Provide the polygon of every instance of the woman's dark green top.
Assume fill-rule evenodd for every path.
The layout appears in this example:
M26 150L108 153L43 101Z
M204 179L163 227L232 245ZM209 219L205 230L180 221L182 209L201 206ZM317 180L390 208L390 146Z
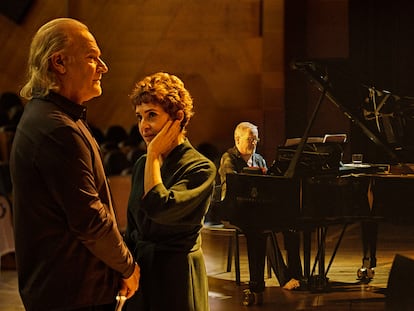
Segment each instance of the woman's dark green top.
M145 305L152 305L147 309L158 310L153 304L161 303L165 296L173 294L183 299L176 298L174 303L169 301L169 308L176 309L179 305L180 311L191 310L207 310L208 307L198 307L198 304L206 305L208 297L207 278L205 271L205 266L201 251L201 238L200 234L204 218L209 206L216 174L216 167L212 162L202 155L187 141L173 149L163 163L161 169L163 183L155 186L144 198L144 172L146 156L142 156L134 166L132 174L132 187L128 206L127 219L126 242L141 267L141 289L140 294L144 293ZM163 282L169 283L169 279L174 282L162 293ZM156 287L158 292L154 293L150 289L154 282L158 283ZM165 267L174 267L161 274ZM176 293L185 289L187 294ZM196 300L192 295L199 296ZM183 273L188 277L182 278Z

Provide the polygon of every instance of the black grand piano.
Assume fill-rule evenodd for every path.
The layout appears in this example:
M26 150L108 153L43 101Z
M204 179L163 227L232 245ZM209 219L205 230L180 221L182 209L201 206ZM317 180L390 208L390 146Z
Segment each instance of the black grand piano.
M371 268L376 266L376 246L379 221L393 221L414 224L414 203L407 204L406 199L411 191L414 179L414 171L409 164L403 163L395 151L355 116L334 97L325 77L316 71L314 64L301 62L300 70L309 75L312 82L316 83L321 94L304 134L297 143L281 147L278 151L278 156L269 171L269 175L235 174L227 174L227 192L222 205L224 218L234 225L244 228L248 227L263 230L271 230L277 232L294 229L303 232L303 247L304 277L312 290L324 290L328 282L327 274L349 223L361 222L363 251L362 255L363 263L362 268L358 270L358 277L364 281L368 281L374 276L369 274ZM309 133L320 105L325 97L335 104L373 143L384 151L391 160L389 165L342 165L342 140L312 142L309 138ZM325 239L328 228L333 224L342 224L343 228L327 267L325 263ZM312 259L311 248L312 234L316 236L317 252Z

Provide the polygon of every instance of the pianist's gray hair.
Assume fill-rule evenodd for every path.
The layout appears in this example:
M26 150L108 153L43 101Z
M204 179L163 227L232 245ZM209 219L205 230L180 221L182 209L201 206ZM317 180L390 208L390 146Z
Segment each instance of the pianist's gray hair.
M245 121L246 122L242 122L237 125L234 132L234 137L236 141L236 137L240 137L242 134L246 132L246 130L251 130L257 133L258 131L258 127L255 125L249 122Z
M27 81L19 93L23 98L30 99L36 96L45 96L51 91L59 91L59 87L55 73L50 67L50 59L53 54L64 49L70 44L73 32L69 31L69 29L78 28L81 30L88 30L87 26L77 20L69 18L56 18L40 27L34 36L31 44L28 61Z

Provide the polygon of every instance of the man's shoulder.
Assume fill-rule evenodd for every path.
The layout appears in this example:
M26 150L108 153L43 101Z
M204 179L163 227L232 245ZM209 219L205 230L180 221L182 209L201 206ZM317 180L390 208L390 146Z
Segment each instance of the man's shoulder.
M236 147L232 147L228 149L223 153L222 158L224 155L224 157L228 156L226 157L238 157L240 154Z
M46 118L47 117L53 112L61 112L62 109L54 102L48 99L41 97L37 98L33 98L26 104L25 109L29 113L33 115L35 115L39 117L42 116Z

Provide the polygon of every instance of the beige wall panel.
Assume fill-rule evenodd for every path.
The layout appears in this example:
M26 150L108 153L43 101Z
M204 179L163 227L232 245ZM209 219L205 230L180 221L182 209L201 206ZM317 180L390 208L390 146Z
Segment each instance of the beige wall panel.
M0 92L7 91L18 92L24 81L25 75L25 71L30 42L36 30L46 21L52 18L65 15L65 6L60 1L48 0L38 0L33 2L29 12L26 16L21 24L17 24L0 13Z
M264 128L263 80L270 84L265 88L276 89L279 94L283 84L280 74L284 69L280 68L283 58L283 29L271 29L283 21L283 0L210 0L206 1L186 0L65 0L36 0L22 23L18 25L0 15L0 42L3 48L0 52L0 91L18 91L23 80L27 54L31 38L40 25L53 18L61 16L74 17L86 23L95 36L102 51L102 57L109 67L109 72L102 77L103 95L88 104L88 120L103 130L114 124L120 124L129 130L135 123L135 117L129 102L128 95L136 81L146 75L158 71L167 71L180 76L194 97L196 113L189 129L189 136L195 145L207 141L216 143L221 150L233 144L232 134L235 125L242 120L249 120ZM272 68L263 66L263 55L269 55L266 63L272 62ZM271 9L270 14L260 13L262 5ZM276 75L277 79L262 78L264 71L271 76ZM276 104L283 106L283 96ZM270 101L264 105L272 110ZM270 45L272 51L262 51ZM266 122L275 123L268 117ZM263 32L263 21L267 26ZM278 62L273 64L275 56ZM263 138L268 134L262 132Z
M21 24L16 24L0 14L0 92L7 91L18 92L24 80L26 60L31 38L40 25L53 18L67 16L77 18L86 23L94 34L102 50L104 60L110 69L103 79L103 95L89 103L88 120L104 130L114 124L119 124L128 129L135 124L135 117L129 102L128 95L136 81L146 75L161 70L177 74L183 79L194 98L196 113L189 129L189 136L195 145L205 141L216 143L221 150L233 144L232 133L235 125L242 120L249 120L259 125L263 142L260 147L268 161L273 160L274 147L285 139L284 90L284 58L284 0L58 0L33 0L33 5ZM347 0L308 0L306 45L308 57L347 57L348 51ZM348 124L330 107L326 107L318 117L325 119L315 126L315 131L327 131L339 123ZM310 110L313 102L312 96L308 104Z
M261 151L270 166L275 158L276 147L285 140L285 115L284 110L285 84L284 69L285 71L284 42L285 38L284 29L284 0L263 1L263 49L262 56L263 60L262 85L262 101L263 117L264 123L261 134L264 139L262 143Z
M247 107L253 97L246 86L252 73L261 73L261 56L256 53L261 51L261 40L257 37L258 31L259 1L225 1L219 0L203 2L193 1L105 1L105 5L98 5L100 12L95 8L89 11L89 5L97 1L70 2L72 15L86 22L94 32L103 51L104 60L109 64L110 70L104 79L104 95L94 100L100 104L90 106L89 119L99 127L105 127L117 122L127 127L136 121L131 113L127 97L134 83L145 75L158 71L166 71L176 74L182 78L195 99L197 117L194 122L198 121L202 125L199 130L190 131L190 137L197 142L205 139L215 131L208 128L209 118L202 118L202 106L218 106L235 102ZM122 108L114 112L113 104ZM199 133L205 134L198 138ZM195 123L192 128L197 128Z

